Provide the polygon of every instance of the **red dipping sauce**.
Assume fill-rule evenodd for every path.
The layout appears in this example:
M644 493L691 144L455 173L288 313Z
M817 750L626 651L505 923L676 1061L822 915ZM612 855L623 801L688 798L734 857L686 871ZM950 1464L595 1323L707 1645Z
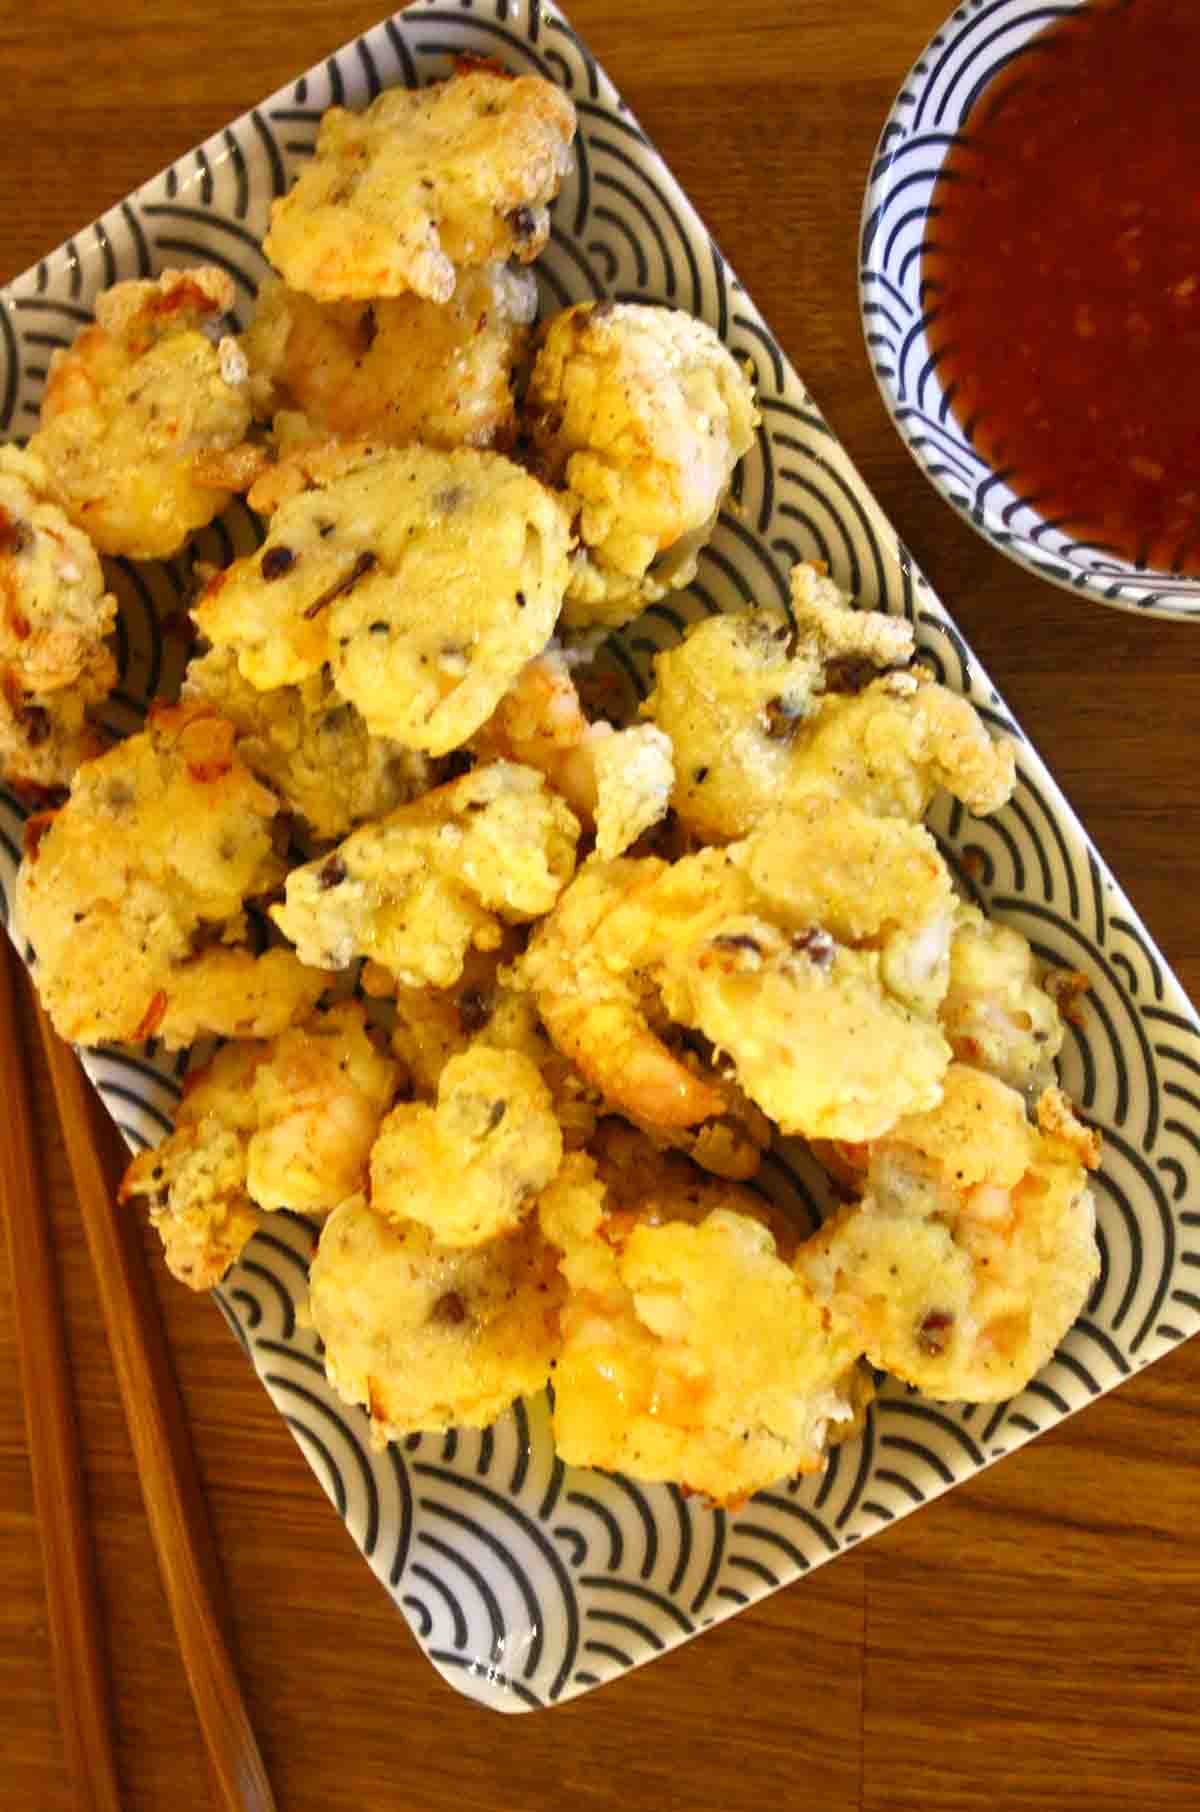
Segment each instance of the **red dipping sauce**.
M929 340L939 380L967 437L1015 491L1076 541L1092 542L1131 562L1163 571L1200 575L1200 0L1091 0L1035 38L980 94L938 177L922 271Z

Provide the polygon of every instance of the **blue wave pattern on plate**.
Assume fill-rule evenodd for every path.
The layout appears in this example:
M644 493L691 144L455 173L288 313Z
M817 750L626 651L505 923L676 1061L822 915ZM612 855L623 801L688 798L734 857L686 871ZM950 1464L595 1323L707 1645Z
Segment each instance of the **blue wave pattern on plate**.
M1133 567L1102 546L1061 532L982 458L973 444L969 423L961 425L952 412L954 390L942 387L925 330L938 299L921 285L925 243L936 242L938 208L933 196L941 165L952 144L969 143L973 114L989 81L1023 57L1036 54L1032 41L1083 0L972 0L956 10L927 46L904 82L881 133L864 203L860 258L860 301L868 353L887 408L913 456L945 498L986 538L1036 573L1065 588L1088 593L1118 607L1156 616L1200 619L1200 580Z
M1200 1138L1200 1023L1034 752L1020 740L1018 790L1009 808L985 823L948 804L932 823L965 888L1027 934L1046 961L1086 970L1094 984L1063 1056L1064 1083L1106 1135L1098 1193L1103 1270L1085 1314L1041 1376L1014 1402L991 1406L934 1405L887 1382L860 1439L835 1451L824 1475L763 1492L738 1512L708 1511L676 1490L563 1467L554 1454L546 1399L520 1404L492 1429L415 1438L371 1453L364 1417L338 1402L324 1380L319 1344L301 1315L315 1233L303 1219L279 1213L252 1243L216 1298L331 1500L433 1663L455 1687L510 1712L562 1701L649 1659L821 1564L1051 1426L1200 1327ZM471 7L419 5L383 23L176 164L7 289L1 301L3 430L17 437L33 427L50 349L74 336L100 286L169 265L214 258L234 274L243 324L265 265L257 248L272 200L311 149L320 112L333 101L360 106L384 85L442 77L456 49L498 55L511 70L535 69L570 89L581 117L577 169L561 194L540 275L544 307L600 293L672 302L705 317L756 371L764 424L739 486L689 591L649 612L612 646L633 685L643 689L654 650L675 640L688 617L753 601L786 602L785 570L798 556L820 557L863 602L910 616L926 658L951 687L969 693L994 729L1021 737L997 694L904 550L710 237L603 73L560 15L547 6L483 0ZM135 726L151 691L176 679L185 650L169 631L187 588L184 561L152 567L112 564L121 600L121 681L113 725ZM89 1071L133 1147L163 1135L185 1065L150 1047L87 1053ZM772 1156L763 1183L818 1218L826 1198L817 1169L792 1153ZM260 537L256 522L237 506L201 538L200 557L225 560ZM22 830L17 802L0 794L0 881L7 913Z

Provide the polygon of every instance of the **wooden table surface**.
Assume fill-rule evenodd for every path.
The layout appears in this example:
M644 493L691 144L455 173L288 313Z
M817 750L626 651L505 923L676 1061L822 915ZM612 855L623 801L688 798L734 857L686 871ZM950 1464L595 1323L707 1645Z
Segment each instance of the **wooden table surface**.
M241 1676L282 1812L398 1807L408 1812L531 1812L572 1807L756 1808L786 1797L818 1812L1184 1808L1200 1803L1197 1424L1200 1343L1193 1342L972 1483L646 1670L554 1712L504 1721L457 1697L430 1669L345 1533L212 1304L164 1281L161 1297L234 1603ZM1105 611L1034 580L986 548L933 493L889 427L864 355L854 297L859 206L875 137L900 79L945 12L946 0L575 0L571 16L654 139L1135 902L1190 995L1200 994L1200 725L1200 630ZM160 167L379 17L373 0L106 0L10 1L0 22L7 124L0 148L0 280L15 275ZM131 1811L210 1804L205 1758L169 1625L44 1075L40 1134L52 1185L90 1502L98 1546L126 1801ZM0 1292L0 1806L47 1812L68 1808L12 1330L10 1278Z

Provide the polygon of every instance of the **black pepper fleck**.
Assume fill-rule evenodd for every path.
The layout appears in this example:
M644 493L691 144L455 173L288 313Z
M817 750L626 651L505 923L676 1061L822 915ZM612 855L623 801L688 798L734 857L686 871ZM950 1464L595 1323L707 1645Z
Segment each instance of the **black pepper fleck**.
M297 556L291 549L280 544L266 549L260 563L260 570L264 580L271 581L277 580L287 574L296 564Z

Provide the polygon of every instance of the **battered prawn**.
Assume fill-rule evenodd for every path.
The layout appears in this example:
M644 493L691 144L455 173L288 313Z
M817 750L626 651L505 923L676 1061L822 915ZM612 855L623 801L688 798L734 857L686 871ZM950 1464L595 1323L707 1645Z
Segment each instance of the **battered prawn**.
M202 329L218 324L234 303L233 281L216 267L202 266L186 271L167 270L157 279L119 283L96 297L94 323L83 330L71 347L52 354L38 428L29 448L44 463L63 508L102 553L145 559L167 558L226 507L236 482L222 483L221 462L235 459L251 421L246 363L232 336L214 343Z
M236 728L238 756L323 841L338 839L360 823L376 819L429 790L434 781L430 759L391 740L370 735L359 712L336 693L325 669L293 685L261 691L242 678L233 649L220 647L192 659L185 674L181 697L206 701Z
M415 441L437 447L510 445L514 432L513 371L524 350L538 302L533 274L494 264L462 273L452 298L442 305L413 296L322 305L270 276L260 286L254 319L240 343L248 363L256 413L267 420L283 409L303 415L311 438L369 439L396 447Z
M499 948L505 924L527 922L549 911L572 873L579 825L565 804L547 789L540 773L511 763L497 762L471 772L351 834L332 854L293 870L287 879L285 903L271 907L271 916L307 962L319 967L344 968L360 955L372 959L403 984L448 987L459 979L468 948Z
M605 860L618 856L668 813L675 771L669 738L655 726L642 724L617 731L606 721L590 722L585 714L566 659L559 649L550 648L528 663L472 742L472 748L484 761L504 757L537 768L567 801L585 829L595 829L597 851Z
M957 1059L986 1071L1034 1100L1055 1081L1054 1065L1064 1040L1065 1028L1057 1001L1047 987L1047 974L1036 958L1027 940L1015 929L987 919L978 908L960 903L951 945L948 988L938 1014Z
M788 800L817 791L838 799L851 798L868 811L920 820L940 787L949 791L973 813L982 817L999 809L1011 796L1015 779L1015 752L1011 741L992 739L969 700L952 692L919 670L887 674L856 694L827 694L797 739L785 791Z
M395 1221L414 1220L428 1227L440 1244L470 1247L513 1230L529 1211L538 1192L554 1177L562 1158L563 1144L550 1093L536 1065L520 1052L495 1049L477 1041L448 1061L438 1083L436 1106L415 1102L396 1105L383 1123L371 1157L371 1202L376 1211Z
M991 739L970 703L919 672L905 670L914 653L911 625L903 618L853 609L837 586L809 563L799 563L791 573L791 619L769 607L705 619L691 628L681 643L655 657L656 687L642 709L670 735L675 750L676 784L672 802L684 825L704 841L723 842L744 834L763 815L814 791L851 799L875 814L921 819L938 787L945 786L975 813L993 812L1013 789L1014 759L1011 744Z
M568 169L576 122L573 104L563 90L536 76L509 77L498 65L463 58L451 79L416 89L393 88L380 95L361 115L334 106L322 114L315 155L287 195L274 202L263 250L291 287L324 302L392 297L409 292L442 304L454 296L460 270L515 256L527 264L540 252L549 234L548 206Z
M76 1042L137 1041L156 1034L174 1049L202 1030L229 1035L247 1029L247 993L261 1016L254 1029L277 1031L318 996L329 978L301 968L289 951L257 959L245 948L244 901L276 886L286 869L273 840L279 800L253 777L236 753L234 728L201 703L152 710L145 729L79 769L62 810L30 821L17 886L17 911L36 956L38 993L61 1036Z
M860 1203L840 1210L799 1253L800 1270L835 1313L852 1318L870 1360L938 1400L994 1401L1018 1393L1047 1361L1081 1311L1098 1273L1094 1202L1086 1174L1098 1164L1099 1137L1081 1124L1056 1088L1045 1091L1038 1102L1036 1126L1029 1124L1021 1096L991 1075L956 1063L946 1073L942 1101L933 1111L899 1121L887 1135L854 1155L867 1190Z
M831 1430L857 1421L868 1390L857 1363L861 1351L851 1324L825 1309L789 1260L786 1236L757 1199L729 1183L659 1176L642 1196L628 1189L617 1207L590 1158L574 1153L538 1201L542 1230L559 1251L568 1295L561 1311L562 1349L555 1368L554 1434L557 1453L568 1464L598 1466L645 1480L676 1483L719 1504L734 1505L785 1476L821 1468Z
M105 641L116 616L116 600L106 589L101 564L88 537L71 523L54 499L50 476L39 458L8 445L0 449L0 776L27 788L52 788L68 784L79 762L99 752L102 742L89 720L90 709L106 697L116 679L116 663Z
M568 523L561 504L539 482L497 454L465 449L448 452L414 447L380 452L367 448L338 454L338 475L289 499L276 510L265 547L215 575L192 612L199 628L215 646L235 649L242 675L260 690L302 682L328 665L336 692L357 708L371 733L436 756L454 750L481 726L526 662L542 649L556 625L566 582Z
M364 1186L370 1150L401 1078L398 1065L371 1042L360 1003L346 1000L269 1041L238 1041L223 1046L208 1065L188 1078L171 1135L160 1145L137 1155L121 1184L120 1202L145 1201L173 1274L197 1290L219 1282L259 1225L258 1212L284 1208L321 1217Z
M795 932L817 926L839 944L878 952L880 982L905 1007L930 1017L938 1012L949 985L952 936L959 907L950 874L933 837L924 827L902 819L877 818L851 801L818 794L800 798L792 807L765 816L751 835L727 847L728 862L747 876L767 917Z
M498 947L484 951L471 946L464 952L462 971L456 982L446 988L400 983L380 963L367 961L360 972L360 984L366 992L391 1003L391 1047L412 1078L416 1096L430 1100L436 1095L438 1082L450 1058L464 1051L490 1018L501 990L500 968L517 954L517 932L505 927Z
M523 406L538 468L551 482L565 487L582 543L573 564L563 621L570 627L620 626L673 587L685 586L695 574L700 550L709 537L736 465L753 444L758 418L750 379L707 324L677 309L603 301L578 304L556 315L543 327Z
M727 1111L713 1077L700 1075L668 1050L660 1033L665 1019L699 1032L731 1065L734 1082L783 1131L811 1137L872 1137L902 1114L934 1105L951 1051L930 1015L946 977L945 949L953 919L948 878L931 840L921 831L893 837L862 817L857 858L875 863L876 894L856 906L837 859L842 817L819 804L813 813L779 814L759 835L727 850L705 849L670 865L655 858L587 863L548 919L535 930L519 970L556 1042L619 1110L654 1128L689 1127Z
M472 1045L520 1055L535 1066L550 1093L565 1149L576 1149L586 1144L594 1132L601 1105L598 1094L548 1037L531 995L513 984L507 969L524 945L520 928L506 929L496 950L467 949L461 976L450 989L399 984L379 964L365 963L360 978L363 989L390 1000L392 1015L391 1047L412 1078L416 1096L432 1100L448 1062Z
M701 1077L671 1052L651 1028L647 1015L653 1011L651 986L642 982L640 970L669 930L656 920L653 905L644 904L668 865L655 858L619 858L611 862L588 861L565 892L554 911L536 927L518 970L521 985L531 990L546 1028L557 1046L613 1105L665 1129L690 1127L724 1113L725 1100L715 1081Z
M330 975L301 964L291 949L276 946L262 951L217 943L207 945L163 975L160 986L134 1036L159 1038L168 1049L185 1049L201 1038L214 1034L228 1038L271 1038L305 1017L330 985Z
M309 1306L313 1325L324 1345L327 1377L344 1401L366 1407L375 1448L408 1434L489 1425L517 1399L544 1389L559 1348L558 1311L564 1293L553 1253L533 1216L512 1233L469 1248L440 1246L427 1228L411 1221L399 1224L378 1213L360 1195L342 1204L325 1223L310 1271Z

